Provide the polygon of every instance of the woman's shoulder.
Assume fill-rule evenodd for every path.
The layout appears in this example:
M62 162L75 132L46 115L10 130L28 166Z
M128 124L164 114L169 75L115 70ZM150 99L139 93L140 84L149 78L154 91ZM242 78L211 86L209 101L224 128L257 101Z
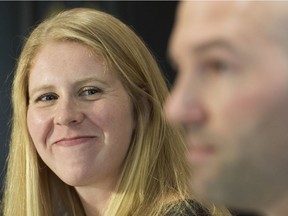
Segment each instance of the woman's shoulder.
M166 216L211 216L211 214L202 206L198 203L192 200L183 200L185 201L180 201L176 203L173 204L169 210L165 215Z

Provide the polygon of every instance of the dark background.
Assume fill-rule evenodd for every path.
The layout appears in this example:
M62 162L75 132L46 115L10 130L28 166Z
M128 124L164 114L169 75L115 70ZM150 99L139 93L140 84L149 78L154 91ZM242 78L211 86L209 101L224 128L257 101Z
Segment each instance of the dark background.
M0 94L0 199L2 190L2 183L5 176L5 166L9 140L9 136L11 127L11 108L10 99L11 83L16 62L22 47L23 41L37 24L50 15L64 9L79 7L86 7L98 9L109 13L115 16L134 29L134 30L146 43L146 44L154 54L167 80L168 84L173 83L175 74L172 71L167 60L167 49L166 49L173 24L175 11L177 4L175 1L164 2L150 1L101 1L97 2L93 1L36 1L21 1L17 2L0 2ZM252 214L245 214L247 216ZM244 216L244 214L238 214Z

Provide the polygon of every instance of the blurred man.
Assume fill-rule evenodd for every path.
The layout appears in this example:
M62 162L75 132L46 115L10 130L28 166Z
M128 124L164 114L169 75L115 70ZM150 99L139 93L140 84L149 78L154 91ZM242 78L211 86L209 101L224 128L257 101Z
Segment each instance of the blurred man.
M193 171L191 181L192 189L202 197L217 201L234 208L256 210L268 215L288 215L288 61L288 2L254 2L242 1L204 2L182 2L179 6L175 26L171 38L169 49L169 53L178 73L178 77L171 95L168 99L165 110L167 117L171 122L183 126L187 134L188 151L187 156Z

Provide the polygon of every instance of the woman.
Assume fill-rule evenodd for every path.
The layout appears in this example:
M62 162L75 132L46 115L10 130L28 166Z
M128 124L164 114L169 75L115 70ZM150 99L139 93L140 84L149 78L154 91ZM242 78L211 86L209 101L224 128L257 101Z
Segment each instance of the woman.
M14 115L3 210L5 216L20 215L38 216L63 215L115 215L119 216L134 215L205 215L221 215L230 214L224 210L216 210L213 205L200 205L190 199L187 184L188 172L184 156L185 148L180 132L168 125L162 115L162 105L168 92L164 80L154 59L141 40L126 26L118 20L107 14L90 9L74 9L62 13L42 23L32 32L25 45L19 60L13 86L13 101Z

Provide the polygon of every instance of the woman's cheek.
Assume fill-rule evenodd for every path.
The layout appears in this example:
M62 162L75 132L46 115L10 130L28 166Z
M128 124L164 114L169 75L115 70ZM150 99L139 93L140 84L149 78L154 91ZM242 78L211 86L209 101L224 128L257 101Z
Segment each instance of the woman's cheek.
M29 132L30 135L35 145L42 143L46 144L45 142L47 139L49 132L52 128L52 120L47 112L45 112L33 109L28 109L27 116L27 124Z

